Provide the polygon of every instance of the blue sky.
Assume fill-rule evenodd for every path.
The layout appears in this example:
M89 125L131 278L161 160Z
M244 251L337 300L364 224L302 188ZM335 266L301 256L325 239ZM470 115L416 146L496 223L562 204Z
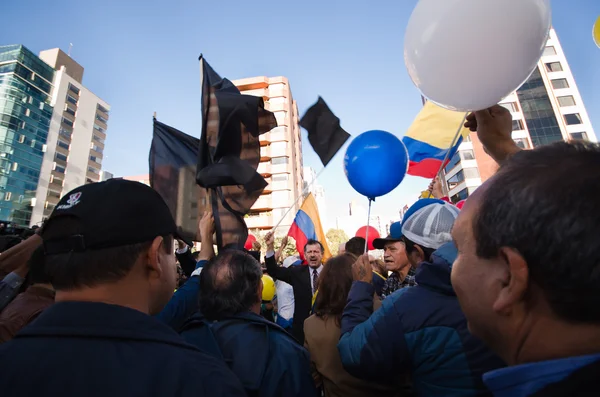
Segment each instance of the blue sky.
M401 137L421 107L420 94L410 81L403 62L403 34L416 0L367 2L327 0L283 1L266 0L254 2L245 0L198 1L128 1L118 0L96 1L47 1L21 0L4 3L0 35L0 45L22 43L34 52L59 46L66 51L70 43L75 44L71 56L85 67L84 84L112 106L103 168L120 176L148 173L147 160L152 131L152 114L156 110L159 120L198 137L201 129L198 56L202 53L220 75L233 79L260 75L288 77L301 115L321 94L342 121L342 126L353 135L372 129L384 129ZM596 131L600 134L600 51L592 41L591 32L594 21L600 14L600 2L596 0L553 0L553 21ZM326 188L329 221L344 213L350 200L359 197L348 184L343 173L343 149L325 170L320 181ZM375 203L374 212L393 217L404 204L413 202L430 181L408 176L398 188ZM304 131L304 164L320 170L321 164L310 148Z

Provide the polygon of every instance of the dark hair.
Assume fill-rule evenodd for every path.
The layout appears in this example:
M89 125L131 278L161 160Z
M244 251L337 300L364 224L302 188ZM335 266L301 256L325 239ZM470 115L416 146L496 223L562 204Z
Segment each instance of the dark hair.
M354 237L352 238L346 242L345 246L345 250L350 253L355 254L353 255L359 256L363 255L365 252L366 240L362 237Z
M326 318L330 316L334 317L337 325L340 326L342 314L353 282L352 270L352 266L356 259L355 255L344 253L328 260L324 266L318 280L318 293L316 298L314 311L317 316L322 318Z
M34 284L38 283L49 284L51 281L50 277L46 274L44 259L44 250L43 246L38 246L33 252L28 262L29 271L28 274L28 280L30 284Z
M58 290L66 290L79 288L83 286L92 287L99 284L116 282L126 276L140 256L151 247L152 241L142 243L80 252L71 252L58 254L44 255L45 270L54 288ZM52 227L45 230L43 236L44 240L50 240L67 236L79 234L83 232L81 224L76 218L65 216L52 222ZM167 253L173 253L173 236L163 236L164 240L163 247Z
M200 251L196 251L192 253L192 256L195 261L198 262L199 260Z
M304 252L306 252L306 250L307 246L312 245L319 245L321 250L321 253L324 253L324 247L322 243L317 240L311 239L309 239L304 246Z
M244 312L249 311L254 304L260 302L258 291L262 276L262 272L259 262L245 252L233 249L227 249L214 258L205 265L200 276L200 310L207 319L214 320Z
M435 250L436 249L425 247L410 240L404 236L402 236L402 242L404 243L407 255L409 255L414 251L416 250L415 246L419 246L422 249L425 256L425 260L428 261Z
M551 308L558 317L570 322L600 323L600 294L600 246L598 242L598 228L600 224L600 213L597 200L600 195L600 145L580 142L574 143L560 142L530 150L522 151L514 155L501 167L482 194L479 208L473 222L477 256L488 259L498 257L501 247L509 247L520 253L527 262L531 282L542 290Z

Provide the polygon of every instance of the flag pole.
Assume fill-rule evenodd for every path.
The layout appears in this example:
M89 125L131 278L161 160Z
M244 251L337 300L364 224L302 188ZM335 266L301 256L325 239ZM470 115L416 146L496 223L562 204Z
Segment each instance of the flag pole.
M438 171L434 177L434 179L441 175L442 172L445 166L446 161L449 159L449 156L452 150L452 149L458 141L459 136L467 117L468 113L465 113L465 114L454 136L449 149L446 154L444 159L442 162ZM430 190L428 199L429 198L433 197L432 193Z
M275 231L280 225L286 217L297 204L302 197L303 199L305 195L308 191L311 186L317 181L318 177L322 174L325 169L325 167L323 167L316 175L310 183L305 187L301 193L294 202L288 209L281 218L276 225L272 230Z

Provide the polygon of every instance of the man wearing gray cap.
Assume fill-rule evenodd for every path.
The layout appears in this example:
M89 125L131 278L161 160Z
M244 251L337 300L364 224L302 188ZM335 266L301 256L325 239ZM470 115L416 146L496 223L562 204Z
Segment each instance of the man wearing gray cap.
M353 267L354 281L342 319L341 330L342 334L338 346L343 366L350 374L365 380L386 383L397 382L398 391L402 390L402 374L410 374L417 395L436 396L482 396L488 393L481 379L482 373L504 365L482 342L469 333L466 321L450 282L451 267L456 255L456 249L452 243L450 233L459 210L452 205L436 199L429 200L423 199L414 204L405 214L401 231L409 262L416 268L416 286L400 290L383 300L381 309L374 313L369 298L373 296L373 287L370 282L371 267L367 256L362 256Z

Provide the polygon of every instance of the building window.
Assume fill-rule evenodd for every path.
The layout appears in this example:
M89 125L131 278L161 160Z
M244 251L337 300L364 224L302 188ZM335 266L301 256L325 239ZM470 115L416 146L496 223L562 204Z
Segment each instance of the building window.
M73 132L66 130L68 129L60 128L59 131L59 135L69 139L71 139L72 133Z
M523 138L516 138L514 140L517 145L518 146L523 149L528 149L530 148L528 140Z
M102 138L96 135L93 135L93 140L98 142L102 144L106 143L104 142L106 141Z
M567 125L571 125L582 124L582 120L581 119L580 114L576 113L572 114L565 114L564 117L565 121Z
M564 78L560 78L562 79L557 79L551 80L552 85L554 89L564 89L569 88L569 86L568 81Z
M75 110L72 109L67 106L65 106L65 112L73 116L75 116L76 113Z
M73 127L74 124L73 121L70 120L64 117L63 116L62 121L63 123L71 127Z
M464 177L468 179L475 178L479 178L480 176L480 175L477 168L467 168L463 169L464 173Z
M71 96L72 95L67 94L67 101L72 104L77 105L78 101L78 100Z
M60 193L58 192L54 192L56 191L49 190L47 196L49 197L60 198Z
M271 160L273 166L274 165L288 164L289 159L287 158L289 157L276 157Z
M57 146L58 146L65 149L69 150L70 149L70 145L67 143L63 141L59 140L58 141Z
M69 84L69 90L78 95L79 95L80 91L80 89L75 86L71 84Z
M557 54L556 50L554 46L546 46L544 49L542 57L543 56L548 56L555 55Z
M452 158L451 158L446 167L445 170L447 172L454 168L460 161L461 160L459 151L458 153L457 151Z
M6 201L10 201L12 193L10 192L6 192L5 195L4 200Z
M462 200L466 200L469 195L468 189L466 188L451 197L451 201L456 204L457 203Z
M100 171L92 167L88 167L88 171L95 174L99 175L100 173Z
M101 127L95 123L94 124L94 129L102 133L105 133L105 130Z
M56 153L55 156L55 160L60 160L66 162L67 160L67 156L63 154L59 153Z
M573 96L569 95L570 96L562 96L557 98L560 106L563 107L571 106L575 106L576 104Z
M524 130L524 126L523 121L519 119L520 120L513 120L512 123L512 129L513 131L517 131Z
M106 114L110 113L109 112L107 109L102 106L103 105L98 104L97 107L98 110Z
M19 135L19 137L18 142L20 143L24 143L25 141L25 136L23 135Z
M448 189L452 189L462 182L463 182L465 178L463 170L460 170L454 175L448 179Z
M65 172L65 167L57 165L55 165L55 170L56 172L64 174Z
M474 160L475 158L475 156L473 150L465 150L460 152L463 160Z
M90 160L99 164L101 164L102 160L102 158L95 156L89 156Z
M563 71L562 64L561 66L560 62L552 62L550 63L546 63L545 65L548 72L559 72Z
M96 115L96 120L98 120L104 123L105 124L107 124L108 120L103 117L97 114Z
M519 110L518 106L516 102L508 102L510 103L505 103L499 104L511 112L518 112Z
M272 180L274 182L287 182L288 180L288 174L276 174L278 175L273 175Z
M17 171L18 169L18 163L16 162L12 164L12 171Z
M103 149L97 145L96 145L92 143L91 148L93 150L99 153L103 153Z
M588 140L587 133L585 132L578 132L576 133L570 133L571 139L574 140L582 140L586 141Z

